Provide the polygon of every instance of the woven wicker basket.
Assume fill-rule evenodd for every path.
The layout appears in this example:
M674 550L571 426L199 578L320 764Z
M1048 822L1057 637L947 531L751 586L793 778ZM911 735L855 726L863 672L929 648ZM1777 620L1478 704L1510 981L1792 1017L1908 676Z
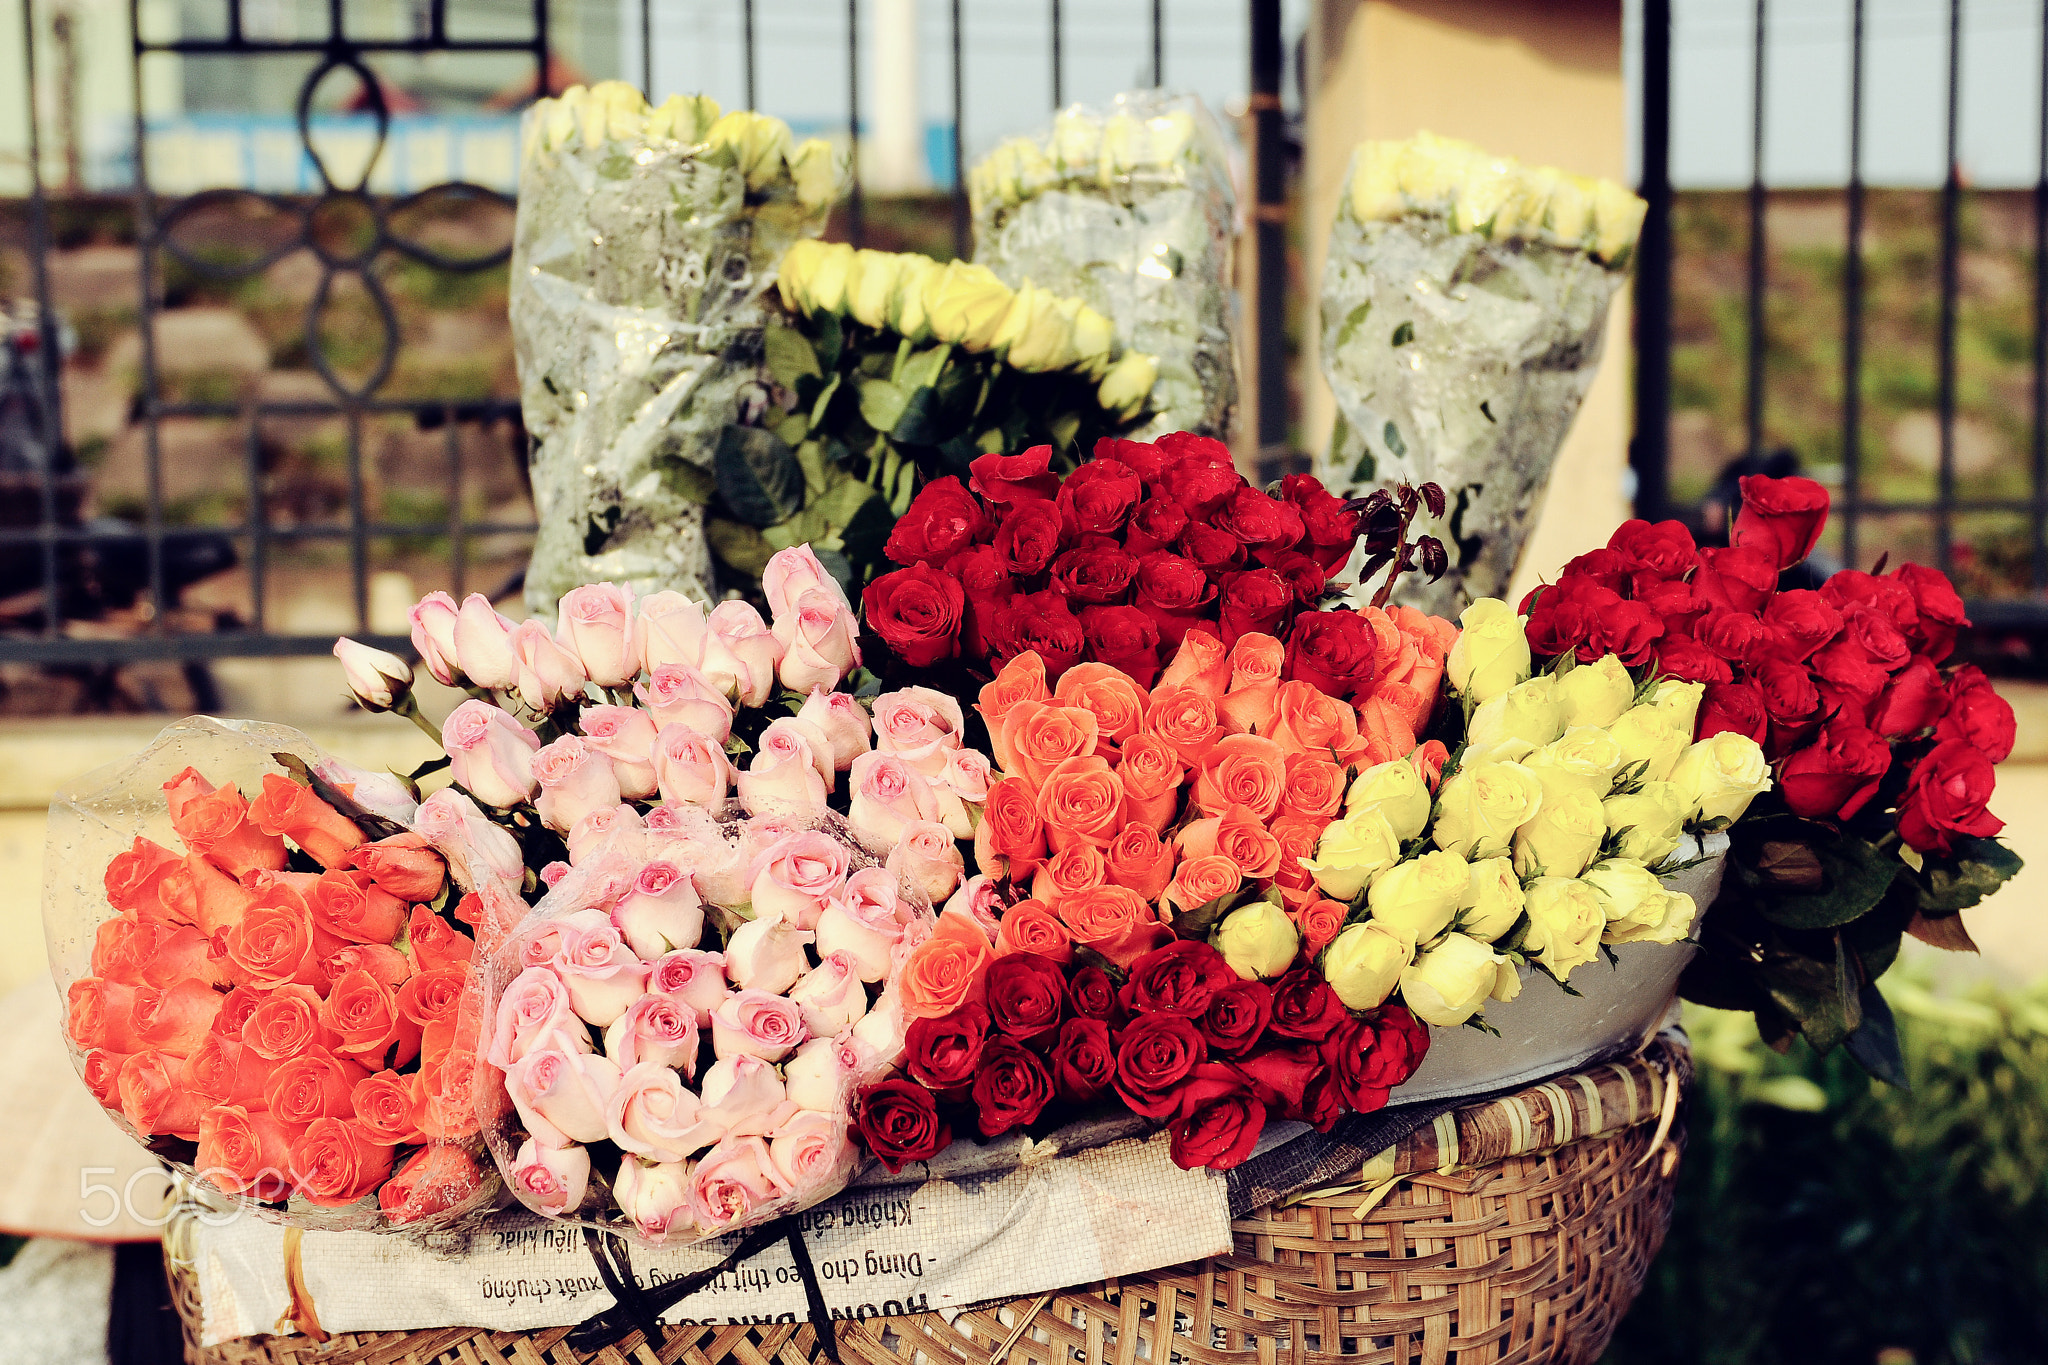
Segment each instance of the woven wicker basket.
M1199 1263L969 1309L835 1324L844 1365L1131 1365L1178 1357L1203 1365L1446 1365L1578 1365L1598 1359L1666 1234L1682 1127L1671 1124L1690 1066L1682 1044L1667 1036L1628 1062L1599 1066L1445 1116L1369 1162L1363 1181L1284 1202L1234 1222L1235 1250ZM635 1335L590 1357L566 1346L567 1327L522 1333L460 1327L404 1332L251 1338L200 1348L198 1282L190 1267L171 1263L172 1290L185 1324L189 1365L588 1365L816 1365L825 1359L812 1325L674 1326L657 1349Z

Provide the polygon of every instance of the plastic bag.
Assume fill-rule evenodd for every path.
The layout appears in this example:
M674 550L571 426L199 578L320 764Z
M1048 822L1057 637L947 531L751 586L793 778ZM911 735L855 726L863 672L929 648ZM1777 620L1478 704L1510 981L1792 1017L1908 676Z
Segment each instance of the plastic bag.
M348 768L287 727L200 718L171 725L140 755L92 773L52 800L46 856L45 931L74 1064L115 1122L226 1210L237 1205L295 1227L434 1235L465 1232L502 1203L502 1187L482 1150L471 1092L476 1026L467 935L451 920L457 898L440 857L404 829L411 798L391 778Z
M764 296L774 281L774 265L793 242L820 232L839 183L838 163L822 140L792 148L786 124L744 111L722 115L710 99L677 97L652 110L632 87L610 82L536 103L522 119L523 156L511 264L510 308L525 424L534 441L531 482L540 527L526 583L527 603L545 616L569 588L606 579L645 592L672 587L707 602L717 601L702 512L716 485L715 464L727 428L753 426L768 408L770 379L763 358Z
M477 1084L486 1140L516 1198L545 1216L624 1234L650 1246L686 1245L759 1224L826 1199L843 1189L858 1164L848 1106L857 1087L884 1074L901 1055L904 1024L895 978L904 954L930 934L936 917L923 891L889 870L838 815L743 817L736 805L717 818L692 806L671 806L566 872L483 970L486 1043Z
M975 258L1015 288L1027 280L1056 294L1076 296L1111 319L1124 345L1158 359L1158 377L1152 391L1153 418L1133 440L1181 430L1228 439L1236 393L1231 278L1234 196L1222 134L1197 97L1149 90L1122 93L1103 109L1074 105L1058 113L1048 135L1009 139L971 170L969 184L975 228Z

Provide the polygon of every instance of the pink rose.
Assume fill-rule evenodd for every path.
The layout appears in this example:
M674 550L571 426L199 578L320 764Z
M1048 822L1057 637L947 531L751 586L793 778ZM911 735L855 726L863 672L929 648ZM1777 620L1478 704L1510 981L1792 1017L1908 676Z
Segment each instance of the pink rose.
M928 778L937 779L945 772L949 754L960 749L964 719L958 702L950 696L922 687L911 687L878 696L872 705L877 751L898 756Z
M726 973L740 988L775 994L789 989L809 966L804 947L813 941L814 935L776 917L758 917L739 926L727 941L723 954Z
M633 597L629 588L610 583L580 585L563 595L558 604L557 640L578 658L590 681L607 688L621 687L638 676L640 666L634 638Z
M706 1070L701 1085L702 1101L715 1112L726 1133L763 1134L773 1129L779 1112L788 1104L784 1085L776 1066L748 1053L723 1057Z
M962 748L948 752L946 766L937 780L937 784L953 793L962 801L977 806L985 802L993 777L990 758L978 750Z
M926 778L900 757L878 751L861 757L852 765L849 781L853 793L846 820L865 841L878 848L890 848L901 838L906 824L915 821L936 822L941 814L935 793Z
M850 1031L836 1037L816 1035L800 1045L784 1066L787 1099L809 1111L843 1112L848 1100L863 1075L863 1051Z
M822 831L805 830L782 837L753 860L750 899L756 919L781 919L800 929L814 929L827 901L841 892L848 875L849 850L843 843Z
M691 1225L690 1198L691 1167L685 1162L646 1163L629 1156L622 1160L614 1184L614 1195L620 1209L644 1239L659 1246L679 1226L686 1229Z
M748 1055L777 1063L807 1037L801 1008L789 998L761 990L742 989L723 1000L712 1016L712 1037L714 1052L721 1058Z
M500 994L493 1035L485 1059L501 1069L508 1069L544 1044L581 1052L591 1050L587 1031L575 1012L566 987L554 971L545 966L528 966Z
M864 982L883 981L889 969L892 954L914 912L901 899L897 876L883 868L868 868L850 875L840 895L826 906L817 924L817 950L821 955L844 954L852 960Z
M638 708L609 705L593 705L582 708L579 727L590 746L611 760L623 796L631 801L650 798L658 790L653 757L657 727L651 714Z
M944 904L943 911L966 915L986 931L993 942L997 939L1003 905L999 892L999 883L986 875L978 875L966 881Z
M387 771L375 772L330 757L321 759L312 766L314 772L370 812L402 825L410 825L418 813L420 802L401 782L397 776Z
M607 920L599 924L573 925L566 922L552 965L568 990L573 1008L582 1020L601 1028L609 1025L645 992L650 967L627 946L617 928Z
M692 838L707 830L714 834L719 834L718 822L703 810L687 804L657 804L646 813L645 822L651 840L657 843L670 840Z
M581 661L552 637L540 621L530 619L513 628L511 643L518 665L517 689L522 702L535 713L545 713L566 702L574 702L584 695L588 679Z
M474 698L454 708L442 727L442 746L450 760L450 779L484 805L507 809L530 799L537 785L532 773L532 756L540 747L539 738L504 710Z
M690 826L687 831L650 839L650 850L690 872L701 899L713 905L734 906L746 902L748 890L747 861L737 842L724 837L716 823L705 816L701 825ZM702 812L699 807L658 807L656 812L681 810Z
M635 685L634 695L651 715L658 729L681 724L723 745L730 736L733 708L713 679L688 665L665 664L652 671L645 680Z
M633 888L613 911L613 919L630 948L650 962L673 950L695 948L702 936L705 917L700 899L689 877L672 862L654 861L641 868Z
M650 978L651 993L642 996L605 1031L604 1053L628 1071L646 1061L681 1070L685 1075L694 1078L699 1047L699 1022L694 1007L669 995L651 992L655 984Z
M896 991L886 993L855 1026L851 1034L865 1056L872 1059L867 1074L874 1075L895 1065L904 1055L906 1022L902 1009L901 997Z
M721 602L707 617L708 629L702 671L726 695L745 707L760 707L772 692L783 647L753 607L740 600Z
M833 597L838 607L850 610L850 605L837 579L826 570L807 544L780 551L771 557L762 574L763 593L769 605L771 617L779 619L791 613L806 591L821 591Z
M664 955L652 963L648 991L667 997L692 1012L699 1027L708 1027L711 1013L730 991L726 979L724 953L683 948Z
M450 594L438 590L421 599L409 612L412 643L431 675L444 685L453 686L461 673L456 635L459 608Z
M795 717L816 728L830 748L835 771L846 771L857 756L870 750L871 723L868 713L858 700L850 694L830 691L820 687L812 689Z
M789 613L775 617L772 631L785 650L777 670L784 687L804 693L815 687L834 687L861 662L857 641L858 629L851 610L832 596L816 589L804 592Z
M497 691L505 691L517 686L519 666L511 641L514 623L496 611L483 594L469 594L459 610L452 634L456 667L476 686Z
M453 881L464 891L478 891L485 881L517 886L524 880L524 858L517 842L507 830L486 818L471 797L451 787L433 793L420 806L410 827L447 860ZM527 765L530 779L530 751L521 746L517 761ZM471 703L487 710L497 710L479 702Z
M614 808L622 802L619 782L610 761L578 735L566 735L542 747L532 756L531 771L541 790L536 804L541 820L549 827L564 834L591 811Z
M933 822L911 821L904 824L897 843L888 856L886 868L907 882L920 888L935 903L942 903L959 884L964 874L964 859L953 834L946 826Z
M605 1115L611 1140L625 1151L658 1162L679 1161L717 1141L723 1132L715 1121L708 1121L699 1097L683 1087L675 1071L656 1062L644 1062L627 1069L611 1096Z
M788 998L798 1006L807 1035L831 1037L850 1029L867 1011L867 995L857 965L847 952L826 954L820 965L803 976L789 991Z
M774 1211L788 1198L790 1191L778 1173L764 1139L756 1136L722 1140L697 1163L690 1176L689 1201L691 1216L701 1228L712 1232L754 1222Z
M830 789L820 770L820 757L829 769L830 753L818 754L809 738L792 726L784 726L772 736L764 732L762 746L752 758L747 769L737 775L737 798L750 814L822 812ZM769 729L783 724L776 721Z
M603 1056L544 1047L515 1062L506 1072L506 1090L530 1134L544 1145L562 1147L572 1142L596 1142L609 1136L605 1109L623 1074L616 1064Z
M641 667L650 673L662 665L681 664L694 668L701 667L707 632L704 607L678 591L664 590L638 598L634 634L634 645Z
M787 836L815 828L812 816L782 811L749 816L741 827L739 841L743 856L747 859L749 884L764 854Z
M520 1147L513 1161L512 1183L522 1202L546 1216L560 1217L581 1206L587 1191L591 1165L588 1150L580 1145L557 1148L542 1145L530 1137Z
M802 1110L782 1124L770 1138L768 1147L778 1175L793 1197L801 1203L816 1199L838 1188L851 1173L856 1155L842 1114Z
M655 742L653 766L662 801L714 810L723 808L733 781L733 770L722 744L682 723L665 725Z
M630 865L648 859L645 821L632 806L622 803L614 806L590 811L577 821L566 836L570 866L593 865L610 855Z
M757 742L757 748L763 753L807 753L829 794L837 786L832 743L819 728L798 716L784 716L765 727Z
M573 869L573 865L568 862L557 860L545 864L537 875L541 885L551 890L558 885Z

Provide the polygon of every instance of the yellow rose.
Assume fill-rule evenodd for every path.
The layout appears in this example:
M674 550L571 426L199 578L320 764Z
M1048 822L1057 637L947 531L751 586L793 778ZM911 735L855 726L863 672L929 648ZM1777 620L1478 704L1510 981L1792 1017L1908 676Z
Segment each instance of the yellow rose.
M1558 677L1558 694L1567 727L1587 726L1606 727L1628 709L1634 698L1635 684L1617 656L1610 652L1591 664L1579 665Z
M1645 701L1670 716L1675 726L1690 736L1695 728L1697 713L1704 691L1704 683L1674 679L1667 679L1656 684Z
M1607 796L1622 760L1620 747L1608 731L1592 726L1577 726L1521 761L1536 775L1544 790L1547 801L1554 793L1573 789L1591 792L1598 799Z
M1366 898L1373 921L1411 943L1428 942L1447 928L1470 887L1470 875L1464 860L1456 854L1434 850L1388 869L1373 880Z
M749 188L759 191L782 174L786 166L790 135L788 126L779 119L746 110L736 110L722 116L708 130L705 140L715 148L729 149Z
M1691 724L1678 724L1671 712L1653 704L1643 704L1633 708L1615 721L1610 730L1620 749L1624 775L1643 765L1638 775L1642 781L1667 781L1678 758L1691 743Z
M1074 355L1073 365L1077 368L1085 368L1099 377L1108 371L1114 340L1114 326L1106 316L1076 299L1068 299L1063 306L1071 310L1069 315L1072 329L1071 343Z
M1050 151L1053 163L1067 174L1092 175L1097 171L1101 129L1095 118L1076 108L1057 113L1054 120Z
M1523 620L1503 601L1488 598L1475 601L1460 615L1461 631L1446 660L1446 677L1453 691L1479 705L1501 695L1530 676L1532 663Z
M1616 945L1642 942L1667 944L1682 941L1689 936L1698 913L1696 903L1688 893L1666 890L1660 898L1646 899L1635 918L1609 924L1604 941Z
M1586 789L1570 789L1555 793L1546 792L1538 813L1516 831L1513 842L1515 870L1524 877L1543 875L1562 877L1577 876L1597 855L1608 830L1600 799Z
M928 340L931 334L924 308L925 290L931 276L937 274L940 268L936 262L920 254L908 253L901 256L888 311L888 321L893 330L917 343Z
M1501 856L1479 860L1470 864L1468 889L1454 925L1457 931L1484 942L1493 942L1513 928L1523 912L1524 892L1510 858Z
M1029 372L1049 372L1065 368L1073 362L1072 325L1058 298L1027 283L1012 310L1013 314L1023 308L1025 315L1022 332L1007 340L1006 362L1014 368Z
M777 286L784 308L809 314L810 282L827 248L826 244L814 239L800 239L786 251L777 268Z
M1223 956L1232 969L1243 979L1273 979L1285 973L1296 958L1300 945L1298 930L1281 907L1268 901L1258 900L1239 907L1224 918L1211 936L1211 943Z
M1352 814L1326 827L1319 840L1315 857L1301 861L1327 896L1340 901L1351 901L1399 858L1400 840L1381 811L1368 810Z
M1754 797L1771 789L1772 780L1760 746L1748 736L1725 730L1690 746L1680 757L1671 772L1670 781L1689 808L1690 817L1705 820L1739 820Z
M1346 796L1347 815L1376 810L1386 816L1397 837L1403 841L1420 836L1427 824L1432 802L1428 787L1413 764L1404 758L1376 765L1361 772L1352 782Z
M688 144L702 143L711 125L717 121L722 112L717 100L705 95L687 96L678 94L671 96L648 114L646 132L648 139L665 138ZM825 146L824 142L813 139L816 145Z
M1548 674L1529 679L1476 707L1467 725L1467 743L1492 747L1513 743L1524 754L1551 743L1562 734L1562 708L1556 697L1556 679Z
M590 88L580 102L585 146L597 147L607 140L628 140L640 137L646 129L647 104L644 98L636 88L622 81L610 80L600 82Z
M1572 969L1595 958L1608 922L1603 904L1593 888L1575 877L1541 876L1525 885L1527 922L1519 946L1524 954L1563 981Z
M1445 780L1439 792L1433 838L1438 846L1463 858L1476 859L1497 856L1510 850L1514 831L1536 815L1542 802L1542 789L1533 772L1516 762L1492 762L1461 766L1453 776Z
M1124 420L1131 420L1147 408L1158 377L1158 363L1156 358L1148 354L1132 351L1126 353L1106 370L1100 382L1097 395L1098 402L1104 410L1118 415Z
M1487 945L1465 935L1452 933L1421 955L1399 975L1403 1000L1414 1014L1428 1024L1446 1027L1461 1025L1480 1009L1499 983L1499 967L1507 961Z
M888 323L887 309L897 281L901 258L893 253L864 249L857 251L847 277L846 295L847 311L855 320L869 327L880 328Z
M799 297L809 314L843 312L846 300L846 290L855 255L854 249L842 243L826 245L819 254L805 284L800 286Z
M1510 1002L1520 995L1522 987L1522 980L1520 971L1513 962L1505 959L1496 966L1496 979L1490 998L1503 1003Z
M1580 878L1597 893L1610 928L1624 923L1634 925L1662 923L1663 916L1663 898L1669 894L1659 879L1641 861L1625 858L1610 858L1586 870Z
M1353 1010L1372 1009L1385 1001L1413 956L1413 949L1399 937L1372 923L1359 923L1343 929L1320 957L1320 971L1342 1004Z
M1691 805L1670 782L1646 782L1637 792L1606 797L1601 806L1610 832L1619 833L1618 854L1654 866L1670 856L1682 837L1684 823L1691 812Z
M1013 292L987 267L954 260L927 279L923 308L933 334L941 340L959 344L972 351L985 351L1013 301Z

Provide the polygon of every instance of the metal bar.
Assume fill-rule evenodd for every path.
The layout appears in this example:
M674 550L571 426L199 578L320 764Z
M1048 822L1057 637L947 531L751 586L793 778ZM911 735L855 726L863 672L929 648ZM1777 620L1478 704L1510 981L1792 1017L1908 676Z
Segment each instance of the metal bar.
M1861 380L1863 328L1863 239L1865 196L1863 177L1863 96L1865 72L1865 0L1852 0L1850 138L1844 290L1842 484L1845 506L1842 518L1842 558L1845 567L1855 567L1859 561L1858 544L1859 518L1856 507L1860 492Z
M43 665L89 663L115 665L148 661L317 656L332 651L335 635L283 636L238 631L203 634L144 636L108 639L0 639L0 661ZM409 636L358 633L354 636L364 643L403 655L412 653Z
M1958 158L1961 14L1961 0L1950 0L1946 140L1947 169L1942 190L1941 213L1940 309L1938 335L1939 468L1935 536L1937 565L1944 574L1952 574L1953 504L1955 493L1954 442L1957 307L1959 290L1959 216L1961 184Z
M489 50L521 50L522 46L533 54L536 62L536 98L547 98L553 95L550 64L549 0L533 0L533 35L529 44ZM465 50L451 43L445 50L457 51Z
M223 39L179 39L136 43L137 52L208 56L255 56L285 54L325 54L337 46L333 41L326 38L253 41L235 41ZM366 37L343 39L341 45L353 52L370 54L493 53L520 53L533 51L537 43L532 39L450 39L440 42L418 39L379 39Z
M1285 455L1288 429L1284 343L1286 205L1282 146L1283 114L1280 96L1284 57L1280 0L1252 0L1250 7L1250 93L1248 103L1253 125L1253 171L1255 186L1253 225L1256 274L1254 341L1257 428L1254 434L1258 458L1262 461Z
M306 417L339 416L352 411L383 415L437 416L452 409L457 421L483 423L521 416L519 405L515 400L484 400L450 404L445 401L396 399L390 400L367 399L351 404L316 400L259 402L248 404L216 403L159 403L157 412L164 417L235 418L251 412L268 417Z
M860 175L860 148L859 0L847 0L848 69L849 79L849 190L847 199L849 239L856 248L864 245L864 209Z
M2037 593L2048 588L2048 11L2044 11L2042 38L2042 78L2038 174L2034 194L2034 228L2035 232L2033 390L2031 485L2034 503L2031 512L2031 585Z
M1152 84L1155 88L1164 86L1163 23L1163 0L1152 0L1150 33L1151 37Z
M466 573L466 541L462 455L459 428L451 414L445 422L447 452L449 461L449 526L451 565L451 580L454 594L458 601L463 597Z
M752 109L758 108L757 81L757 56L754 0L742 0L743 36L744 86L747 108Z
M362 427L361 413L351 411L347 418L348 443L347 454L350 565L353 595L358 631L369 630L368 605L368 537L361 443Z
M263 485L260 447L261 421L252 414L249 421L245 449L245 461L249 500L245 522L250 541L250 577L253 627L259 631L265 630L267 561L269 544L266 491Z
M1746 357L1747 452L1753 457L1761 454L1764 436L1766 327L1765 306L1767 263L1766 192L1764 183L1766 47L1766 0L1754 0L1752 145L1753 175L1749 193L1749 242Z
M59 520L56 470L63 438L61 415L61 361L48 270L50 239L47 191L42 175L40 130L40 84L37 72L33 1L22 0L23 44L31 197L31 230L30 251L37 308L37 344L33 365L25 365L36 388L44 449L39 471L41 525L55 530ZM56 544L46 541L40 558L44 609L43 634L57 637L63 628ZM13 345L12 338L0 337L0 346Z
M652 102L654 98L653 59L653 10L654 0L640 0L640 30L642 81L643 94Z
M148 184L148 151L142 69L146 49L142 41L139 16L140 0L130 0L129 11L134 56L131 63L134 130L134 183L137 247L139 342L142 376L141 414L144 431L147 501L146 542L151 630L160 630L168 607L162 549L164 526L159 404L159 374L157 364L155 322L156 312L154 254L157 247L153 199Z
M227 12L228 30L228 41L239 44L243 39L243 30L242 0L228 0ZM28 8L32 0L24 0L24 9Z
M1636 355L1634 394L1635 423L1629 458L1635 475L1635 511L1638 516L1657 521L1668 515L1671 324L1671 217L1673 197L1669 171L1671 91L1671 0L1644 0L1641 194L1648 206L1639 241L1634 295Z
M1052 106L1056 111L1064 105L1064 79L1062 42L1063 38L1062 0L1050 0L1050 41Z
M955 256L964 259L970 255L970 206L965 176L964 126L964 43L961 0L951 0L950 9L952 130L952 227L953 245Z
M0 546L50 544L100 547L129 546L143 537L140 531L60 529L46 533L38 529L0 528ZM343 523L289 526L266 525L264 535L267 542L286 543L348 540L354 528ZM365 532L372 537L428 537L446 534L447 523L394 523L371 521L365 524ZM528 535L538 533L534 523L465 522L467 535ZM166 531L166 541L247 533L246 522L240 526L178 528ZM1993 510L2026 511L2025 502L1988 508L1968 504L1967 510Z

